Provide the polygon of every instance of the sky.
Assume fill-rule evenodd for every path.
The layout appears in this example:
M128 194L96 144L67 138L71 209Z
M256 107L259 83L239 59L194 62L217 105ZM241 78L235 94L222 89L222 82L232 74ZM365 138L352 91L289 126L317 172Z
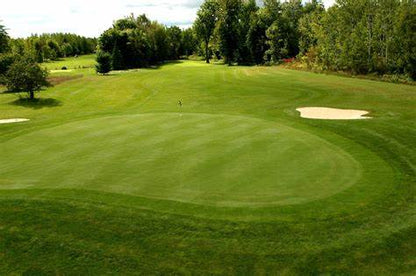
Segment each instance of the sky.
M25 37L35 33L68 32L90 37L98 37L102 32L111 27L114 20L124 17L132 13L135 15L146 14L151 20L155 20L167 25L176 25L183 28L191 26L196 16L196 13L200 5L203 0L0 0L0 19L2 25L5 25L8 30L9 35L14 38L21 37ZM324 0L325 6L327 7L333 4L334 0Z

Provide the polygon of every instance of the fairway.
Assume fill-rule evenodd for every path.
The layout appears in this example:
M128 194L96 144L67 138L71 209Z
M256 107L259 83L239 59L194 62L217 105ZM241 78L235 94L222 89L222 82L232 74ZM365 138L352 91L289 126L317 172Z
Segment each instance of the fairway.
M278 67L236 67L192 61L171 62L156 68L111 73L107 76L97 76L91 67L92 55L48 64L50 71L66 66L73 71L50 74L68 78L38 94L39 101L28 103L9 93L0 93L0 119L26 118L30 121L0 124L0 256L0 273L100 274L104 273L135 274L139 270L145 274L262 274L274 271L284 274L316 274L328 272L337 274L391 274L415 272L416 235L414 190L416 169L416 87L282 69ZM369 111L369 120L318 120L301 118L298 107L321 107Z

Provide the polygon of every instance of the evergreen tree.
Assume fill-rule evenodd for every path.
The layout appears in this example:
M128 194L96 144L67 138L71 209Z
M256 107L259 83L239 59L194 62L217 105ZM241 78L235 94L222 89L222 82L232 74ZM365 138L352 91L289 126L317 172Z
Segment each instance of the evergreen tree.
M9 43L10 39L7 32L5 27L4 26L0 24L0 54L4 53L8 51L9 51Z
M111 59L111 55L108 52L100 51L97 53L96 62L97 60L96 68L96 72L102 74L106 74L110 72L112 68L111 67L111 63L112 63Z
M250 27L248 31L246 41L250 56L250 58L254 63L258 64L262 64L264 61L264 56L268 46L266 42L267 36L266 38L267 23L265 20L264 10L260 9L259 11L251 15L250 20Z
M111 63L113 71L114 70L120 70L124 69L123 62L123 58L120 50L117 43L115 43L114 46L111 57L112 63Z

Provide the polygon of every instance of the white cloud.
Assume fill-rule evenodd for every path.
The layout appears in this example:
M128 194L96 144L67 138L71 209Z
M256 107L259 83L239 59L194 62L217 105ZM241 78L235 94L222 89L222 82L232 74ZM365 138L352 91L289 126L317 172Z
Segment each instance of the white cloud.
M35 1L31 0L3 0L1 4L0 15L0 19L8 29L9 34L13 37L24 37L34 33L55 32L68 32L75 33L87 36L98 36L105 30L111 27L113 20L123 17L132 13L136 15L145 13L150 19L169 25L173 24L183 26L187 26L191 25L196 16L196 12L202 0L93 0L39 0ZM324 3L332 4L334 1L328 0Z

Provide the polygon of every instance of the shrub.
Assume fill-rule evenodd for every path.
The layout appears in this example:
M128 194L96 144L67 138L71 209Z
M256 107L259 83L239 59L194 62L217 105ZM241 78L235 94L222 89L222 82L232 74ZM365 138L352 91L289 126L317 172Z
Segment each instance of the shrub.
M96 62L97 60L96 68L96 72L102 74L106 74L111 71L112 67L112 63L111 56L108 52L100 51L97 53Z

